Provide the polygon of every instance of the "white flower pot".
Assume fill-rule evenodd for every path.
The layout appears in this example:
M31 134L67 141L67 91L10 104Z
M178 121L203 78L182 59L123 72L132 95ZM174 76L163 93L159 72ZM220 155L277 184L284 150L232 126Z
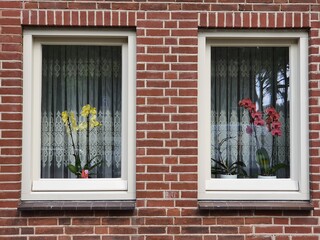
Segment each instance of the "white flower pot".
M237 175L228 175L222 174L221 173L220 178L227 179L236 179L237 177Z
M276 176L266 176L258 175L258 178L261 179L275 179L278 177Z

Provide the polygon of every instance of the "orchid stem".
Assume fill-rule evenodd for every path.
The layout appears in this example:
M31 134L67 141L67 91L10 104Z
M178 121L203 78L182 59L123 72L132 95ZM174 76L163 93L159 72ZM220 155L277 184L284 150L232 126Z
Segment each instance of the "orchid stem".
M72 140L72 145L74 152L74 154L72 155L76 156L76 150L74 141L72 131L71 124L68 116L68 127L70 132L71 142Z
M260 149L260 144L257 137L257 134L255 125L253 125L254 134L256 141L258 149Z

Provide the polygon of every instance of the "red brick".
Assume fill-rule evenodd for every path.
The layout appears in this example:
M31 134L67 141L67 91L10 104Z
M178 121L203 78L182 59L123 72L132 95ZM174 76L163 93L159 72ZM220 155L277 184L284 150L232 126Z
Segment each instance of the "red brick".
M187 236L189 235L183 235L181 236L177 236L176 235L175 240L203 240L202 235L195 235L189 236L191 235Z
M196 139L198 134L196 133L198 132L192 131L180 131L176 132L173 132L172 134L172 138L192 138Z
M251 24L250 22L251 27L255 28L258 27L258 23L259 25L258 20L258 14L256 13L251 13Z
M166 233L166 229L165 227L161 227L157 226L158 227L153 227L147 226L149 227L141 227L138 229L138 233L141 234L162 234Z
M117 217L113 218L103 218L102 220L102 224L105 225L129 225L130 223L130 219L128 218L124 218Z
M246 236L246 240L273 240L272 237L268 236Z
M147 207L156 207L163 208L174 207L175 205L174 201L172 200L162 200L156 199L158 200L148 200L147 203ZM163 189L166 190L168 189ZM154 224L157 225L159 224Z
M164 19L169 19L170 16L169 13L165 12L147 12L147 19L159 20Z
M47 11L47 21L48 25L54 25L55 23L55 19L54 12L52 11Z
M286 26L284 27L292 27L293 25L292 21L293 17L292 18L293 14L291 13L286 13L285 16L285 24Z
M318 240L318 236L308 236L305 235L301 236L292 236L292 240Z
M196 88L197 86L197 82L195 81L186 81L181 80L177 81L172 81L172 87L176 87L191 88ZM192 79L192 74L184 75L185 74L180 74L180 79Z
M72 220L72 225L100 225L100 218L75 218L73 219Z
M53 225L57 225L57 219L53 218L30 218L28 222L28 225Z
M201 13L200 18L200 24L198 24L202 27L207 27L208 25L208 14L206 13Z
M264 227L260 226L262 227L255 227L255 232L258 233L281 233L283 232L283 228L280 226L270 226Z
M226 235L228 236L223 236L219 237L219 240L244 240L244 236L230 235Z
M197 201L193 199L191 200L187 199L185 200L176 200L176 207L189 208L196 208L198 205Z
M318 218L291 218L290 224L291 223L293 225L318 225Z
M144 209L142 208L138 210L139 216L165 216L166 214L166 210L162 208L163 209L159 208L146 208Z
M254 217L250 218L245 218L245 224L272 224L272 218L255 217Z
M284 11L296 11L298 12L309 11L309 5L305 4L282 4L281 6L281 10Z
M139 8L139 4L137 3L131 3L125 2L127 3L122 3L118 2L120 3L112 3L111 5L111 9L116 10L138 10Z
M174 190L195 190L197 188L197 184L195 183L171 183L171 188Z
M91 3L89 2L72 2L68 3L69 5L69 9L95 9L96 7L96 3L92 2Z
M285 227L285 232L288 233L295 233L295 234L299 233L303 234L301 233L310 233L312 232L312 228L310 227L304 227L300 226L302 227L298 226L300 227Z
M82 236L73 236L73 238L71 239L76 240L87 240L88 238L88 236L86 235ZM90 240L100 240L101 239L100 236L90 236Z
M148 10L163 11L168 9L168 4L166 3L142 3L140 7L141 10ZM138 6L137 7L138 9Z
M82 234L93 234L94 230L93 232L93 227L83 227L85 226L73 227L68 226L66 227L65 228L65 233L68 234L74 235L79 234L77 235Z
M237 225L242 224L240 225L244 224L244 218L218 218L217 220L217 224L222 225Z
M61 227L54 227L50 226L52 227L36 227L35 230L35 234L62 234L63 232L63 228Z
M141 123L143 124L138 123L137 126L137 130L163 130L163 124L161 123ZM154 136L149 138L162 138L163 134L167 135L167 139L169 137L169 133L158 132L154 132ZM159 134L161 135L158 135Z
M148 148L147 151L147 155L169 155L169 149L161 148Z
M1 0L1 7L2 9L13 8L21 8L22 4L20 1L7 1L3 0L2 2Z
M280 11L281 5L273 4L274 5L270 4L254 4L253 6L253 10L256 11Z
M225 4L221 3L215 4L216 3L212 4L211 5L211 11L237 11L238 9L238 8L237 4Z

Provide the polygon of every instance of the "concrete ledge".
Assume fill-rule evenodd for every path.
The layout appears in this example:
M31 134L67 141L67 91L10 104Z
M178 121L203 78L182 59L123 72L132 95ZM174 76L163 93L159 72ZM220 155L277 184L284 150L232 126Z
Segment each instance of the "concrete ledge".
M37 201L33 200L31 201L21 201L18 207L18 210L23 211L46 210L44 211L61 210L135 210L135 201L126 201L128 200L122 201L41 201Z
M207 201L198 201L198 205L199 209L204 210L300 210L309 211L315 209L309 201L209 201L205 200Z

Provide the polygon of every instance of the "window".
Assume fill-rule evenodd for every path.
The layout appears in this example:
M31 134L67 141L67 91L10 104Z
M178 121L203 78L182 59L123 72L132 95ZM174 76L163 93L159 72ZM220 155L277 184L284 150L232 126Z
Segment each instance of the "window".
M199 106L199 199L226 200L305 200L309 199L309 187L308 170L309 166L308 151L308 83L307 79L308 35L302 32L278 32L274 31L262 32L243 31L238 32L218 31L216 32L199 32L199 39Z
M23 189L22 200L82 200L135 199L135 194L135 85L135 33L130 31L89 30L70 30L26 29L24 33L24 79L23 166L22 181Z

